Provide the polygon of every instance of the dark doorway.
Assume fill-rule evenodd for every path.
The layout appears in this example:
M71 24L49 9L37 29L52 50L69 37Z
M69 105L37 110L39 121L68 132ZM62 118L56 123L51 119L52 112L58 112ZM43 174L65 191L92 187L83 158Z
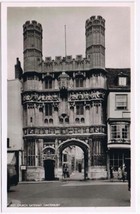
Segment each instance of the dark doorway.
M49 160L51 159L47 160L44 160L45 175L45 180L54 180L55 177L54 174L55 161L53 160Z
M78 165L78 170L81 174L82 168L82 166L80 162Z

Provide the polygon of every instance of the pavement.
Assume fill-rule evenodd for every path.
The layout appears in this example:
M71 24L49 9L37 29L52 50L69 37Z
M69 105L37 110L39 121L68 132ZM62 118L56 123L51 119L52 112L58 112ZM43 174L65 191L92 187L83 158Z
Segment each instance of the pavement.
M63 207L92 206L98 207L96 206L130 206L130 192L128 191L127 182L122 182L115 180L116 181L104 180L76 180L82 177L77 177L76 174L73 174L70 180L65 179L57 181L41 181L21 182L15 187L11 187L11 191L8 194L8 201L7 206L10 207L42 206L40 205L47 206L59 206Z
M18 183L23 184L32 184L37 183L35 184L39 183L37 184L46 183L52 183L64 181L84 181L84 173L82 172L80 173L76 171L75 171L71 173L69 178L63 178L59 180L53 180L49 181L48 179L48 181L44 180L40 181L21 181ZM102 183L106 182L104 183L112 182L110 183L115 182L122 183L122 180L118 180L117 178L112 178L114 179L90 179L92 180L88 179L86 181L88 180L92 182L96 182L96 183L98 182ZM123 182L125 183L128 181Z

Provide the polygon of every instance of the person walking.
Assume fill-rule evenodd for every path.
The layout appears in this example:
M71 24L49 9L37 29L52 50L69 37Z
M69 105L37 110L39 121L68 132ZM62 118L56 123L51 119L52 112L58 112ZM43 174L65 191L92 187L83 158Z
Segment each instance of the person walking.
M113 168L114 167L110 166L110 178L112 182L113 180L113 176L114 178L113 173Z
M125 168L126 170L125 164L123 164L122 169L122 179L124 183L125 181Z
M121 180L122 178L122 171L120 166L118 169L118 179Z

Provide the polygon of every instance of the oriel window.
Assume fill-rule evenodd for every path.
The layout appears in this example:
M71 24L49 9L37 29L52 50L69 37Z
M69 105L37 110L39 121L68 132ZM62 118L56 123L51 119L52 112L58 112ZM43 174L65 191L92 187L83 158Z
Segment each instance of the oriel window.
M130 125L126 123L120 122L121 123L112 124L111 127L111 139L129 139L130 137Z

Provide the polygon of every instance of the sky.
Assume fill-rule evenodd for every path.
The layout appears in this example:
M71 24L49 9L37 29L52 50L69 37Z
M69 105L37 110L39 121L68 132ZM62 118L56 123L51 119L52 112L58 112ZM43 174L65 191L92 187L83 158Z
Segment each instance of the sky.
M106 68L130 68L131 64L130 59L130 36L131 24L130 18L131 16L130 11L130 7L83 7L77 6L79 7L9 7L7 10L7 49L8 61L8 79L14 79L14 66L16 63L17 56L21 62L22 67L23 69L23 24L28 20L35 20L41 24L43 29L43 58L51 56L53 60L57 56L65 56L65 40L64 27L66 24L67 55L72 55L74 59L76 55L83 55L85 58L85 24L86 20L93 16L101 15L106 21L105 40L106 51L106 55L105 59Z

